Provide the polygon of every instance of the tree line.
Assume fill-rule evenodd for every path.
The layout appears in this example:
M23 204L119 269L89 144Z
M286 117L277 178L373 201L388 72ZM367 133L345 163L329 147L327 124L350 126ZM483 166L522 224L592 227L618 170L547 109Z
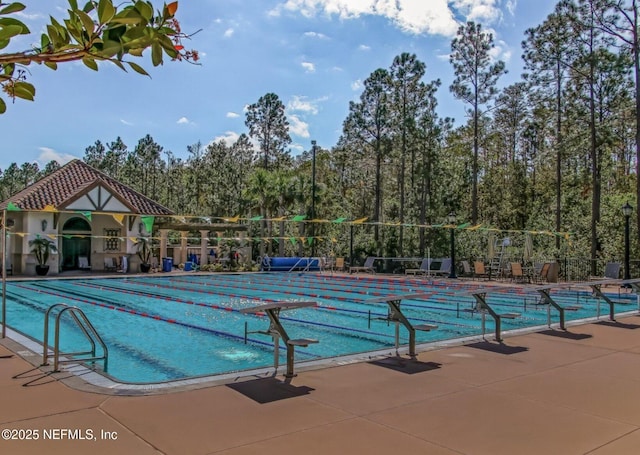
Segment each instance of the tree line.
M350 244L362 255L393 256L447 255L449 231L425 226L448 224L448 215L455 214L456 224L469 223L475 230L458 230L458 255L471 258L487 256L487 240L497 228L518 241L533 233L536 254L546 257L622 258L624 247L622 205L629 200L635 208L631 246L634 257L638 257L640 132L640 71L637 0L561 0L542 24L526 31L522 44L525 72L517 83L499 89L500 78L508 68L493 56L493 36L476 22L462 24L451 44L450 61L456 77L449 89L468 111L468 121L460 125L437 115L439 80L428 77L426 65L415 54L403 53L395 57L388 68L378 68L365 79L359 99L350 103L338 143L327 149L314 146L297 156L291 155L289 128L283 103L275 93L267 93L247 109L245 123L248 131L235 142L196 143L187 147L187 158L179 158L146 135L131 149L118 138L106 144L99 140L85 149L83 160L178 213L209 217L242 216L263 218L250 225L250 235L269 240L260 242L261 251L308 254L311 247L325 254L345 255ZM40 170L32 162L19 166L14 163L2 172L0 187L4 199L56 168L55 162ZM305 214L307 219L368 219L368 224L354 228L332 223L266 221Z

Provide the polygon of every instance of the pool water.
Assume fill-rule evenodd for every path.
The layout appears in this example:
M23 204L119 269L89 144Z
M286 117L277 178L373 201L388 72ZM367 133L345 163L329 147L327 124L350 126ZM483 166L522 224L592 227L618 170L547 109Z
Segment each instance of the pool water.
M275 301L314 301L318 306L281 312L280 319L291 338L316 338L320 343L296 349L296 363L391 348L395 345L395 324L385 321L389 309L384 302L366 303L377 297L420 292L427 295L419 300L402 299L402 311L413 324L435 324L439 329L428 332L416 332L417 344L477 335L481 334L481 316L469 310L476 304L474 298L464 293L487 283L455 281L398 280L376 277L356 277L285 273L262 273L258 274L169 275L144 277L49 280L10 282L6 283L7 326L42 342L45 311L52 305L62 303L82 309L103 339L109 350L108 374L120 382L152 383L273 366L274 348L272 338L256 332L269 329L269 319L263 314L242 314L241 309ZM539 294L530 290L510 288L487 295L487 302L500 313L517 312L522 317L502 320L503 331L547 324L547 306L540 304ZM567 290L552 292L553 299L563 306L580 306L579 310L566 312L567 321L608 315L608 306L585 291ZM88 342L66 313L61 319L61 351L76 351L86 348ZM617 303L616 312L627 312L636 301L634 294L611 295ZM400 344L408 344L408 332L400 327ZM53 312L50 319L49 344L53 345ZM284 346L281 341L280 364L286 363ZM551 309L552 323L558 323L558 313ZM493 321L487 317L487 332L493 331Z

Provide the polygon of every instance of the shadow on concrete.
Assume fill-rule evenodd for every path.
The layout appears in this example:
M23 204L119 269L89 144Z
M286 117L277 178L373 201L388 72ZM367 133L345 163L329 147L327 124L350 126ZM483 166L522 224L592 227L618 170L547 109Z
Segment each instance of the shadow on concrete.
M399 357L390 357L368 362L370 364L386 368L407 374L413 374L440 369L441 364L433 362L423 362L416 360Z
M273 377L271 378L263 378L235 383L225 385L236 391L261 404L307 395L315 389L304 386L295 387L288 381L283 382Z
M594 337L589 334L585 334L575 333L563 330L558 330L548 329L550 330L545 330L537 333L544 335L551 336L561 338L575 340L581 340L586 339Z
M473 343L465 345L465 346L477 349L480 349L488 351L502 354L506 355L510 355L528 351L529 348L520 346L510 346L503 343L492 342L488 341L480 341L482 342Z
M635 329L640 329L640 325L636 324L629 323L625 323L614 321L601 321L594 324L598 325L612 327L626 329L634 330Z

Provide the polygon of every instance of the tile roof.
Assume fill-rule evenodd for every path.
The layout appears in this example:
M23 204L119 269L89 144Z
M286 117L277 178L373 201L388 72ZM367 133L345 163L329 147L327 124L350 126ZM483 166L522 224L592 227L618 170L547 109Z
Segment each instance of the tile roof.
M50 205L63 211L67 204L76 199L81 195L92 188L98 183L112 191L136 213L146 215L173 215L172 211L80 160L76 159L69 162L54 172L14 195L0 204L0 209L6 208L10 201L22 210L41 210Z

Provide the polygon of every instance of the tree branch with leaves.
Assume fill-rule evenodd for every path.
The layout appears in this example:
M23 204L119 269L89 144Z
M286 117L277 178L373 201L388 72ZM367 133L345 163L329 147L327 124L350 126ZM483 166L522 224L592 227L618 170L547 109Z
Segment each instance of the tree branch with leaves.
M149 75L143 67L131 60L124 60L126 56L142 57L144 49L151 48L151 59L153 66L162 65L165 55L172 60L183 60L195 63L200 58L196 50L185 50L182 41L190 37L181 31L180 25L175 17L178 7L178 1L163 5L162 9L155 12L151 1L127 1L115 7L112 0L90 0L80 9L77 0L69 0L68 17L61 22L52 17L46 27L46 33L41 34L39 46L24 51L0 53L0 86L5 97L13 101L17 98L34 101L36 91L35 86L27 81L27 68L31 63L42 64L55 71L60 63L81 61L91 69L97 71L99 61L111 62L126 72L129 68L142 75ZM7 3L0 2L0 50L6 49L14 38L32 33L26 24L12 16L26 9L25 5L19 2ZM0 115L6 111L6 102L0 96Z

